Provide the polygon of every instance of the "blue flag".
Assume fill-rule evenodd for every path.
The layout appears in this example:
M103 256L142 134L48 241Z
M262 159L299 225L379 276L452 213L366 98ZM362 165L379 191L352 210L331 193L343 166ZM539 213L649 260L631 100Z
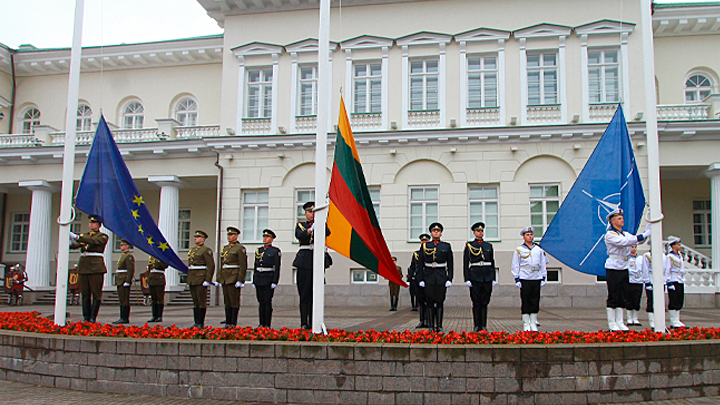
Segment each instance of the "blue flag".
M91 216L96 216L105 227L140 250L168 264L172 267L187 273L187 267L168 244L149 212L127 168L103 116L101 116L76 198L76 207Z
M625 230L634 234L637 230L640 223L645 205L645 199L629 135L621 106L619 104L616 112L605 132L543 236L540 244L543 249L566 265L578 271L589 274L605 276L605 261L608 257L604 237L608 227L606 215L618 207L624 210Z

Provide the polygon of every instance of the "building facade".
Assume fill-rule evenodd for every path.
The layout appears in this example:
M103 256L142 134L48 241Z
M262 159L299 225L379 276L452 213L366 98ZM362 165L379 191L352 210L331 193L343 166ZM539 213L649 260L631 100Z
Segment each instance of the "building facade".
M330 58L332 69L331 127L336 123L341 93L346 103L373 201L389 248L405 269L419 244L417 237L435 220L445 224L444 239L452 244L459 264L463 243L472 237L469 225L480 220L487 224L486 238L495 245L499 285L492 302L513 305L518 299L510 271L511 251L520 243L519 230L533 224L539 240L598 142L617 105L622 102L643 182L648 187L640 2L530 1L431 1L353 0L331 9ZM302 218L302 203L314 199L314 163L318 76L318 10L312 1L197 0L224 29L224 35L162 42L83 49L75 178L79 180L101 110L109 123L135 181L169 241L183 256L190 246L192 230L202 229L212 235L206 242L216 250L228 224L242 228L241 242L252 250L262 242L261 229L271 227L284 254L280 294L294 300L292 261L297 245L293 239L294 223ZM720 54L713 51L720 36L720 4L655 6L653 20L664 234L679 236L700 269L690 278L699 303L715 305L716 276L710 260L720 254L720 241L712 240L712 213L720 209ZM2 262L27 262L32 288L52 288L54 279L65 120L70 49L0 49L0 169L2 173ZM370 303L386 291L385 281L350 261L333 254L334 264L326 274L330 304ZM602 280L569 269L551 257L546 306L593 305L604 301ZM470 303L464 288L453 287L450 298L460 305ZM168 290L183 289L183 277L169 278ZM334 136L329 135L327 170L331 170ZM82 230L86 221L79 215L75 227ZM108 264L120 252L107 251ZM463 284L458 269L454 284Z

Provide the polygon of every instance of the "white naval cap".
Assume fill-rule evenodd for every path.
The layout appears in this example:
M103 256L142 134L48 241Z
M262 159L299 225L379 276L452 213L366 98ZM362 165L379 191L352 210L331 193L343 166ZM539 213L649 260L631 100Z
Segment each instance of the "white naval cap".
M617 215L623 215L624 213L623 209L619 208L616 208L616 209L607 214L606 219L608 222L609 223L612 218L613 217Z
M534 234L535 230L534 231L534 227L530 226L523 228L521 232L520 233L521 236L524 236L525 233L530 232Z
M668 246L670 246L674 244L679 243L681 242L681 238L677 237L675 237L669 241Z

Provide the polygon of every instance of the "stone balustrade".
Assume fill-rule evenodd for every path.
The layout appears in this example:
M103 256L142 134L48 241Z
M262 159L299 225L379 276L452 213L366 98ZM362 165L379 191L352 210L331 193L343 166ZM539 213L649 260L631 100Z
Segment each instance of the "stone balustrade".
M440 126L440 114L439 110L424 110L420 111L408 111L408 124L410 128L434 128Z
M295 131L299 133L315 133L317 126L317 116L313 115L307 116L295 116Z
M662 121L693 120L707 120L709 116L710 104L684 104L680 105L657 105L657 120Z
M350 115L350 120L353 131L373 130L377 130L384 129L381 127L382 123L382 113L354 113Z
M527 106L527 120L529 125L544 124L556 124L561 122L562 117L560 105L541 105L537 106Z
M500 111L499 107L489 107L485 108L468 108L466 112L467 114L466 118L468 126L489 126L500 125Z
M42 146L43 142L36 138L34 134L5 134L0 136L0 148L22 147L37 146Z

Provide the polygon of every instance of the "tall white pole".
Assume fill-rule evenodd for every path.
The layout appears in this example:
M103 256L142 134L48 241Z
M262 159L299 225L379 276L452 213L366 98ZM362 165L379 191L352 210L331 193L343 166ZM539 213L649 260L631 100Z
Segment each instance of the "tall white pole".
M66 306L69 259L69 239L70 225L74 216L72 210L73 177L75 161L76 126L79 90L81 47L84 0L76 0L73 43L71 53L66 119L66 128L65 132L60 214L59 218L58 255L54 323L61 326L66 325Z
M651 240L654 295L653 300L655 319L655 332L664 332L665 328L664 281L663 258L662 251L663 247L662 212L660 182L659 145L657 127L657 109L654 62L654 51L651 4L651 0L640 0L641 6L642 42L643 46L645 107L648 162L650 217L652 225L652 236Z
M330 0L321 0L319 16L318 73L318 99L316 146L315 173L315 207L324 207L315 212L315 217L313 271L313 294L312 329L314 333L321 333L324 325L324 264L326 221L327 217L326 196L327 192L326 185L327 137L328 113L331 96L331 85L329 53Z

